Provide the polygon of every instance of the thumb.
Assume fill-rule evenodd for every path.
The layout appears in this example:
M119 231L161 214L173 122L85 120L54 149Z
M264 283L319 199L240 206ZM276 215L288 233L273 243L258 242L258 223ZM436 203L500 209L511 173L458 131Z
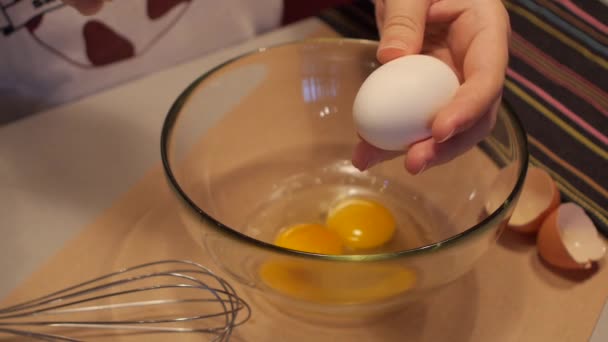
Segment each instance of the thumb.
M377 55L379 62L383 64L391 60L405 55L419 53L422 47L426 17L431 0L384 0L384 9L382 26L379 31L381 37Z

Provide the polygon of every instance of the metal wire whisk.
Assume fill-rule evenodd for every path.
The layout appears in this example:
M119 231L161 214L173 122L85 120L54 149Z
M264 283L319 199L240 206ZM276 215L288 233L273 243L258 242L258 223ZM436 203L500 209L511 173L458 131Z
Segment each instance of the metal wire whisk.
M250 318L251 310L248 304L238 296L231 285L204 266L188 260L161 260L127 268L92 279L44 296L5 308L0 308L0 336L4 333L22 338L27 337L34 340L51 341L86 341L97 338L115 340L118 334L125 338L150 334L145 340L167 333L203 334L213 341L229 341L233 328L244 323Z

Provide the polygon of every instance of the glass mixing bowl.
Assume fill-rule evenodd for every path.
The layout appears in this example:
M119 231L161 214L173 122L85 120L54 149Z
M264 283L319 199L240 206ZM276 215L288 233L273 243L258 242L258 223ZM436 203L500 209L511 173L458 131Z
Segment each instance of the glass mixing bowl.
M466 274L494 243L508 220L521 189L527 166L527 146L523 128L507 104L503 103L493 132L477 146L451 161L414 177L405 171L401 157L360 172L351 165L352 150L358 141L351 115L353 100L362 82L379 65L374 57L378 42L346 39L319 39L294 42L257 50L228 61L197 78L177 99L167 115L162 131L162 159L167 179L181 203L180 216L194 238L229 275L283 312L325 322L365 318L390 312L430 294ZM287 226L300 223L323 223L333 203L352 197L375 201L391 212L396 223L396 231L389 242L379 247L336 255L315 254L276 246L274 242L278 233Z

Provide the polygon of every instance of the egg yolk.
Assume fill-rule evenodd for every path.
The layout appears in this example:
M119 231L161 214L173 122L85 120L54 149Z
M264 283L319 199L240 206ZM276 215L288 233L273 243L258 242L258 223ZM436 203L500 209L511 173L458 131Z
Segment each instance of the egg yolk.
M415 286L417 277L413 270L394 264L379 264L369 265L356 263L352 264L324 264L309 262L299 262L292 260L278 260L265 261L260 270L260 275L264 283L271 288L283 294L293 298L324 304L354 304L387 299L410 290Z
M326 254L341 254L343 250L343 243L340 237L337 233L318 224L299 224L290 227L280 232L275 241L275 244L282 247L311 253Z
M328 213L326 224L329 229L334 231L341 236L346 246L355 249L366 249L378 247L389 241L392 237L395 231L396 223L394 217L388 209L379 203L371 200L361 199L347 199L339 204Z

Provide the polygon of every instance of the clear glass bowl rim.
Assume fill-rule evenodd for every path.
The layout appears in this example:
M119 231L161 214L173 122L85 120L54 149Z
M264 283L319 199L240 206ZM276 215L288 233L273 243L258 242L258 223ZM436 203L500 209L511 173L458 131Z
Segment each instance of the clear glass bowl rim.
M507 115L514 124L515 128L515 139L518 143L521 162L515 185L503 203L493 212L476 224L459 233L437 242L415 248L387 253L365 254L331 255L311 253L279 247L273 244L258 240L240 232L222 223L200 208L188 195L178 182L171 166L170 157L170 140L178 117L193 91L206 79L211 75L232 63L251 55L263 53L272 49L282 47L324 43L335 44L352 43L377 46L378 42L373 40L348 38L311 38L296 40L262 47L240 54L221 63L202 74L190 83L180 94L169 109L162 125L160 146L162 165L166 180L171 188L183 205L211 228L230 239L271 252L302 258L332 261L380 261L408 257L432 252L452 246L492 227L501 221L514 204L515 199L521 191L528 168L528 146L524 128L520 120L514 113L512 107L506 99L502 98L502 104L507 110Z

